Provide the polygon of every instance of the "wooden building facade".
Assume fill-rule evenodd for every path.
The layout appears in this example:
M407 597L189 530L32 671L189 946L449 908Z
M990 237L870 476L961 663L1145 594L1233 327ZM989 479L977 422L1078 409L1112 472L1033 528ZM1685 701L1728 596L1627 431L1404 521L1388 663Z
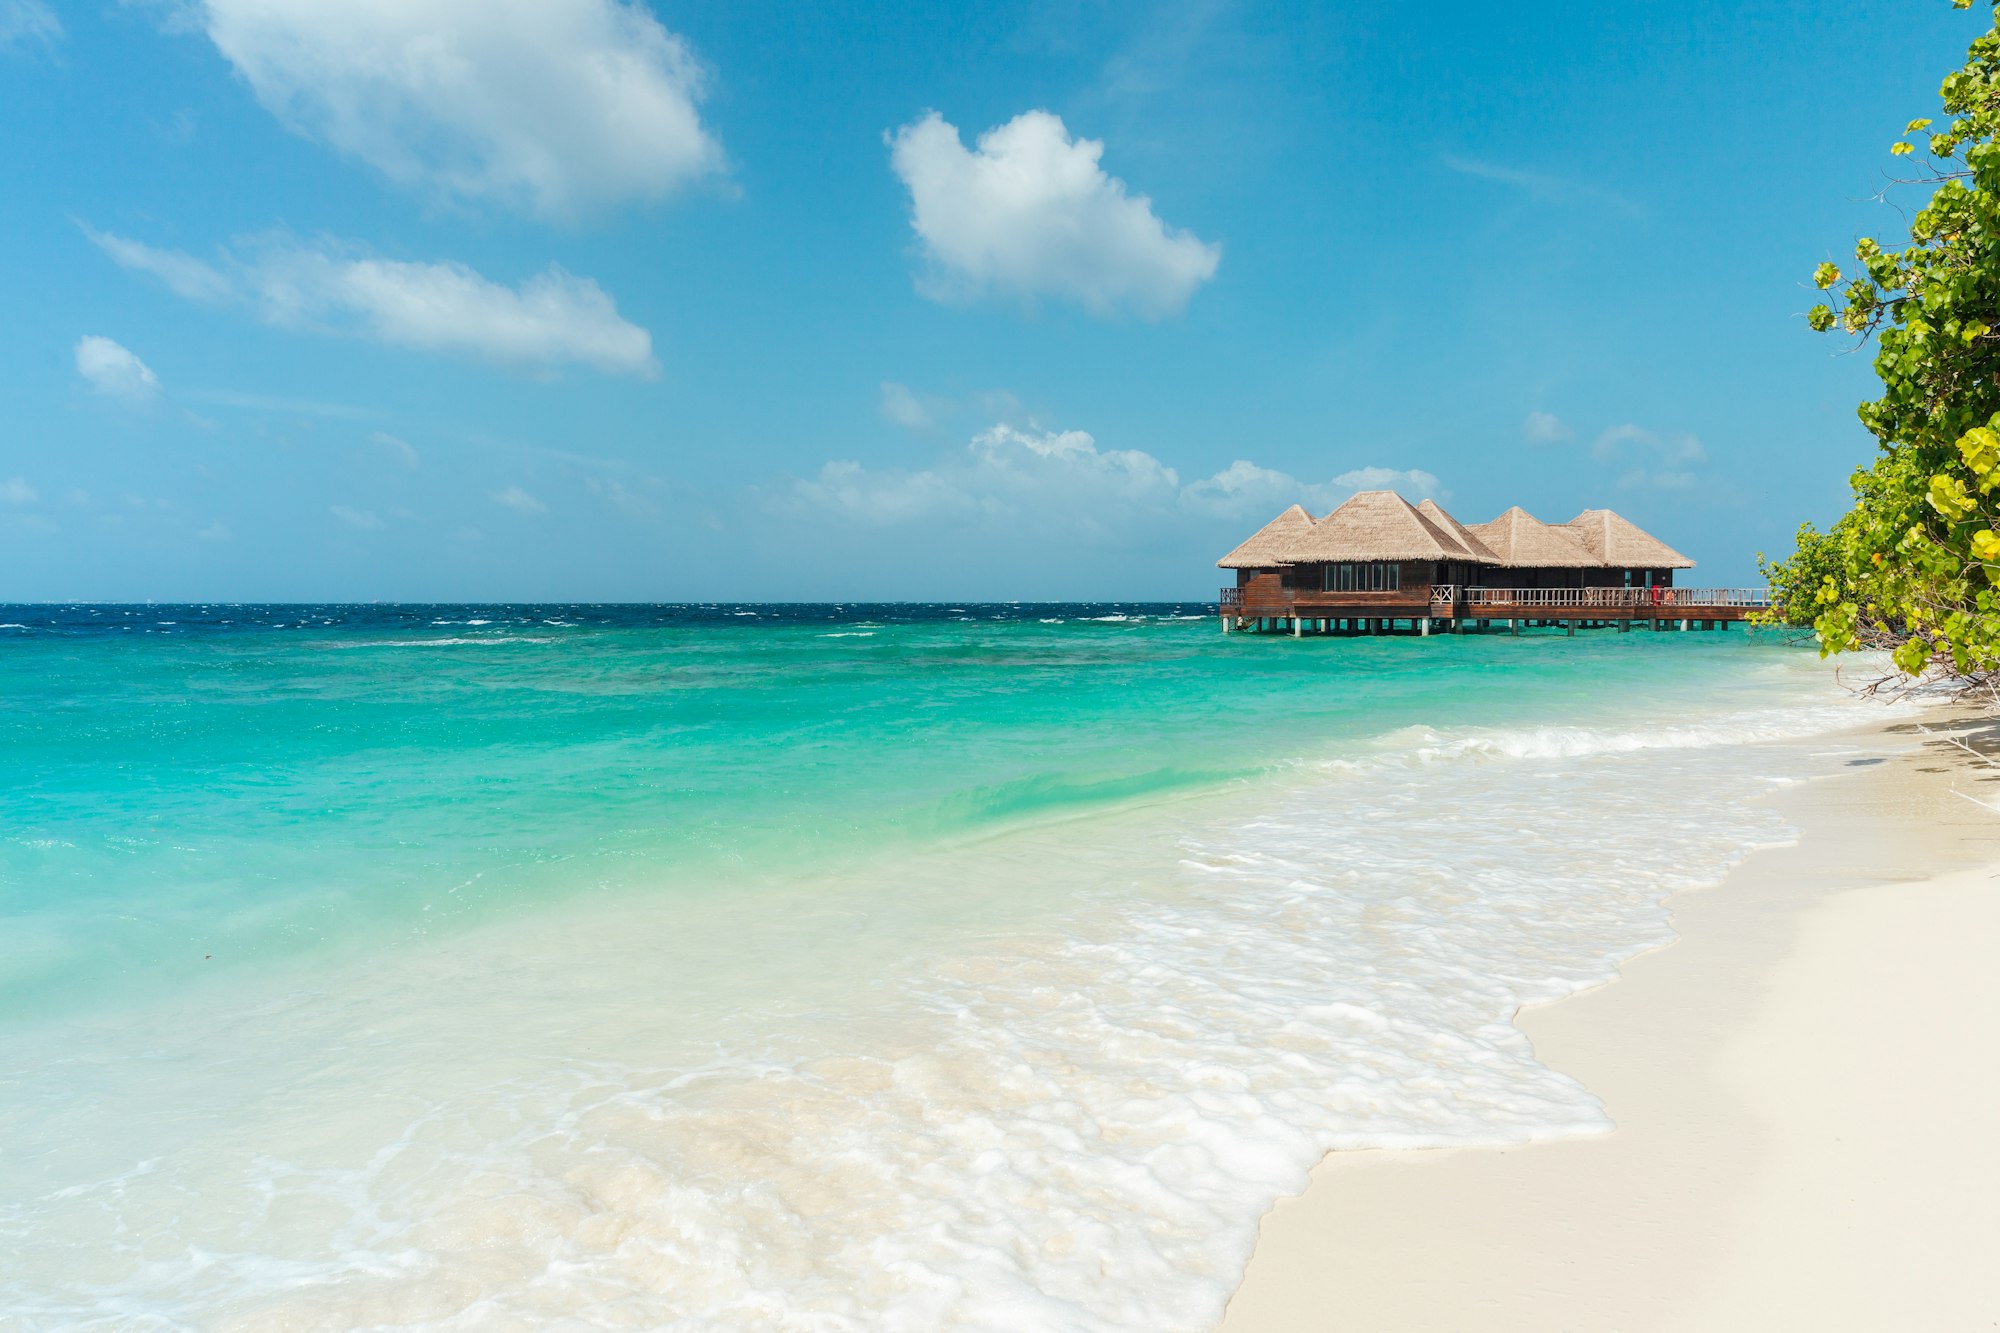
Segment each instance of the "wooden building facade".
M1407 628L1409 632L1558 624L1569 629L1640 623L1714 629L1742 619L1769 602L1765 590L1679 588L1674 576L1695 563L1610 509L1587 510L1566 524L1546 524L1516 506L1486 524L1465 526L1430 499L1414 505L1391 491L1364 491L1320 519L1294 504L1217 563L1235 574L1235 585L1221 590L1220 609L1225 629L1278 630L1293 633L1381 633Z

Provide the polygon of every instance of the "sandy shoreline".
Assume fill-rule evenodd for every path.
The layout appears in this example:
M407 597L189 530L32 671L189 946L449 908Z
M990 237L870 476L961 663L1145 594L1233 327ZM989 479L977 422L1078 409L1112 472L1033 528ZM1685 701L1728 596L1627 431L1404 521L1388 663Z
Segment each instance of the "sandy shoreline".
M1936 740L1912 749L1906 723L1859 738L1886 757L1855 759L1850 772L1775 797L1802 833L1797 846L1756 853L1719 889L1682 894L1671 902L1679 943L1630 961L1618 982L1519 1017L1542 1059L1600 1094L1619 1127L1612 1135L1514 1148L1336 1153L1316 1168L1308 1191L1274 1208L1222 1327L1225 1333L1292 1333L1304 1330L1562 1330L1983 1329L2000 1325L2000 1137L1992 1129L2000 1085L1990 1054L2000 1045L2000 818L1958 798L1952 788L1995 795L2000 781ZM2000 731L1940 716L1924 725L1990 739Z

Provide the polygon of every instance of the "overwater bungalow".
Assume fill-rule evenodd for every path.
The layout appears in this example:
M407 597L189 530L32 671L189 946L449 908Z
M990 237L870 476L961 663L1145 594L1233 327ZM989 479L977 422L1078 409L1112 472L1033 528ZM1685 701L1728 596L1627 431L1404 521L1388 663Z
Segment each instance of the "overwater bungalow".
M1294 504L1217 562L1235 573L1236 585L1222 589L1220 607L1224 628L1318 634L1452 631L1558 625L1573 634L1579 627L1724 628L1769 603L1765 589L1690 589L1675 585L1675 572L1694 568L1694 562L1610 509L1588 509L1565 524L1546 524L1517 506L1486 523L1465 526L1431 499L1414 505L1392 491L1362 491L1319 520Z

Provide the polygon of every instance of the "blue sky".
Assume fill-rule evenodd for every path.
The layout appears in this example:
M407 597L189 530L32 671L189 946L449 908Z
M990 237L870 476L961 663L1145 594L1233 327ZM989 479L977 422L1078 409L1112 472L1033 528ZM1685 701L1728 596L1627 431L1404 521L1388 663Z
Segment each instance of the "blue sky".
M1549 521L1609 504L1697 558L1696 583L1742 584L1802 519L1831 519L1871 445L1852 414L1873 383L1867 359L1803 328L1811 265L1895 224L1878 202L1889 145L1986 20L1937 3L1770 4L916 4L777 7L583 0L0 0L0 599L613 599L1116 598L1213 596L1216 556L1293 499L1322 511L1359 485L1434 494L1469 523L1518 502Z

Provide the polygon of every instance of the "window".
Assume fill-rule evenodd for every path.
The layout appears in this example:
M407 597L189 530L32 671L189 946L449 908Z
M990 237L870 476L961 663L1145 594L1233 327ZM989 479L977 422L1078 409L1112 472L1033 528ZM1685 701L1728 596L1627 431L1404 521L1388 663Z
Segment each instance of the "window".
M1400 565L1392 562L1328 564L1325 571L1325 591L1398 591L1400 587Z

